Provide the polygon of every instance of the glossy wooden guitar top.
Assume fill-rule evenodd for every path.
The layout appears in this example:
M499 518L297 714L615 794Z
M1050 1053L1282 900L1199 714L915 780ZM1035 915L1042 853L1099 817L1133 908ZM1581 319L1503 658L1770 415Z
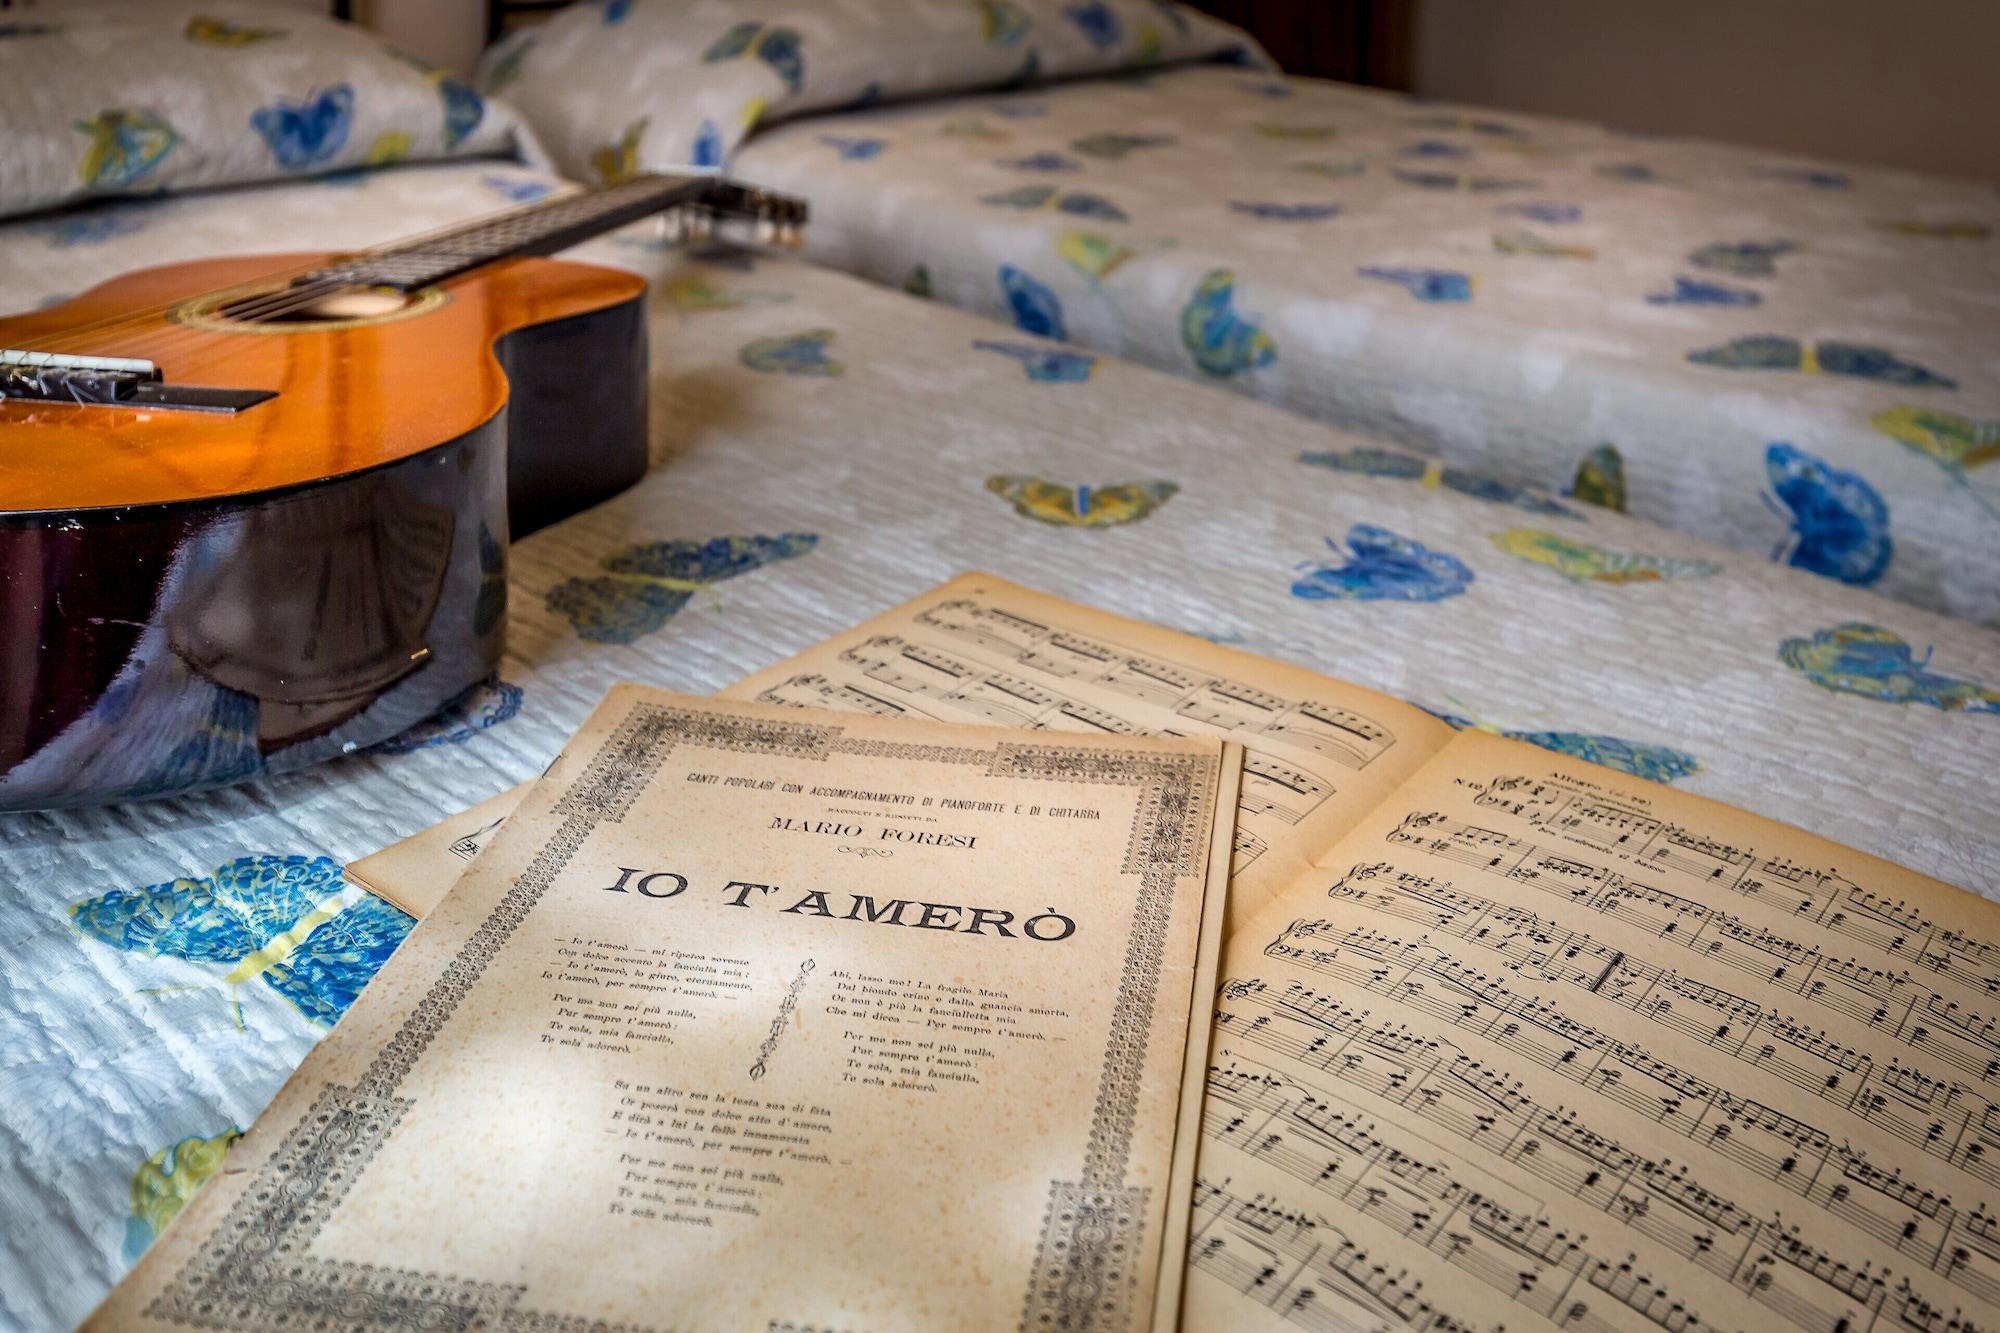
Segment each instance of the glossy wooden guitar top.
M275 390L279 396L234 415L0 400L0 511L85 510L247 494L306 484L395 462L464 434L494 416L508 399L508 383L492 350L494 340L517 329L598 310L639 296L644 280L617 270L537 258L510 258L441 283L442 303L359 325L191 326L185 303L211 292L300 270L333 257L304 254L241 257L171 265L124 275L47 310L0 320L0 346L154 360L171 382ZM116 319L116 327L85 328Z

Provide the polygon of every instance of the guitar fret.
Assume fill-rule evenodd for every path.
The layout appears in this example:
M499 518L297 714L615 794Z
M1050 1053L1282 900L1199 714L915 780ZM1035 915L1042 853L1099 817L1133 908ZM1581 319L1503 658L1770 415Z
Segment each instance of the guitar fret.
M804 206L796 201L761 194L706 176L647 176L617 185L542 201L438 235L355 256L312 273L302 282L377 285L408 289L433 283L453 274L513 254L549 253L652 212L672 208L744 216L788 230L804 221Z

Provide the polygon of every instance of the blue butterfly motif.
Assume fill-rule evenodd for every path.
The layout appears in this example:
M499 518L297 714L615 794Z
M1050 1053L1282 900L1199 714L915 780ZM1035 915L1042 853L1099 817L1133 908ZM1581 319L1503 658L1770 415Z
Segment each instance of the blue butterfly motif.
M1428 189L1482 193L1538 188L1542 182L1534 179L1483 176L1463 174L1456 172L1392 168L1390 173L1393 178L1405 184Z
M581 638L591 642L628 644L663 627L703 587L747 573L768 564L801 556L815 548L819 537L806 533L786 533L779 536L719 537L704 542L678 539L626 547L599 561L606 575L565 580L547 593L547 608L569 619Z
M975 340L972 345L977 350L996 353L1018 361L1030 381L1045 383L1081 383L1089 380L1098 360L1093 356L1064 349L1032 344L991 340Z
M1893 543L1888 531L1889 511L1878 491L1858 474L1837 469L1788 443L1775 442L1766 449L1766 471L1771 490L1765 503L1792 524L1792 533L1773 550L1773 559L1854 585L1867 585L1880 578L1893 556Z
M793 335L755 340L739 350L739 361L749 369L767 373L806 377L835 378L844 374L845 365L828 357L827 348L836 335L833 330L819 329Z
M1850 188L1852 184L1851 178L1840 172L1798 167L1766 167L1752 168L1751 175L1761 178L1787 181L1820 189L1841 190Z
M96 245L143 230L147 224L143 219L128 212L100 212L94 211L60 216L47 221L30 224L30 230L44 237L50 245L56 248Z
M716 122L711 118L704 118L699 124L691 149L691 166L717 169L723 165L726 151L721 134Z
M337 1020L415 924L411 918L381 900L344 884L339 864L325 857L249 855L216 867L209 876L178 879L83 900L70 906L72 926L85 937L136 954L230 967L225 979L233 988L257 979L280 995L310 1021L326 1026Z
M1122 25L1116 13L1102 0L1090 0L1086 3L1065 6L1063 13L1083 34L1092 45L1101 50L1116 45L1122 36Z
M1421 140L1397 150L1399 156L1441 159L1453 159L1471 156L1472 150L1463 146L1439 140Z
M1042 73L1039 50L1030 49L1021 66L1009 79L998 86L1001 91L1012 91L1032 86L1040 81Z
M1345 552L1332 538L1326 542L1337 558L1332 563L1302 565L1291 589L1294 596L1309 600L1386 600L1432 602L1462 594L1474 579L1473 572L1458 558L1370 524L1356 524L1347 533Z
M1496 211L1516 214L1549 225L1564 225L1576 223L1582 219L1582 209L1577 205L1548 202L1533 202L1500 206Z
M1230 207L1233 211L1268 221L1299 222L1326 220L1341 213L1341 205L1333 203L1303 203L1295 204L1243 201L1231 201Z
M299 103L281 98L269 106L254 111L249 119L254 130L261 136L280 165L290 169L304 168L331 159L346 142L352 120L354 100L352 86L343 83L324 90L313 90Z
M822 135L819 140L822 144L834 148L842 161L867 161L878 157L888 145L886 140L873 137L850 137Z
M999 160L998 165L1018 170L1042 172L1069 172L1081 170L1081 165L1074 160L1059 153L1044 151L1019 158Z
M454 148L476 129L483 118L485 107L484 100L478 92L466 84L450 78L442 78L437 84L444 106L446 148Z
M1203 373L1223 379L1268 366L1278 359L1274 341L1254 320L1242 316L1235 310L1235 278L1230 270L1214 270L1205 277L1182 312L1182 341Z
M1085 193L1074 193L1061 196L1055 205L1059 211L1070 215L1119 222L1129 221L1129 215L1119 206L1097 195Z
M1066 340L1066 328L1060 301L1049 288L1022 270L1010 264L1004 264L999 267L998 278L1016 326L1026 333L1058 341Z
M853 112L869 109L882 102L885 96L883 86L879 81L871 80L856 96L846 103L833 109L842 112Z
M1117 206L1099 196L1085 193L1060 194L1054 186L1028 185L980 197L982 203L1026 211L1049 207L1066 214L1122 222L1129 220L1129 216Z
M1618 737L1566 731L1530 731L1481 726L1462 716L1426 708L1433 715L1460 731L1474 727L1558 753L1590 762L1632 775L1665 784L1700 771L1702 765L1690 754L1667 746L1630 741Z
M1659 183L1662 179L1655 170L1646 164L1635 162L1602 165L1597 168L1597 173L1602 176L1631 183Z
M1419 267L1389 266L1366 266L1357 270L1360 276L1390 282L1403 286L1417 299L1428 302L1467 302L1472 296L1472 278L1463 272Z
M783 27L769 27L755 20L737 24L703 52L704 62L713 63L753 54L779 75L790 92L796 94L802 90L805 73L802 39L795 30Z
M523 697L523 689L495 676L473 685L450 700L431 718L371 748L374 753L401 755L424 749L463 744L482 732L510 720L519 713Z
M546 182L511 178L495 174L481 176L481 184L510 202L519 203L531 202L548 194L553 187Z
M1773 276L1776 272L1775 260L1800 248L1797 243L1785 239L1765 242L1748 241L1735 243L1719 242L1700 247L1688 254L1689 261L1695 265L1748 277Z
M1344 472L1403 480L1421 480L1487 502L1511 505L1535 514L1577 520L1583 516L1538 493L1490 476L1435 461L1362 445L1346 451L1305 451L1297 459L1302 464Z
M605 0L602 17L607 26L622 23L630 14L634 0Z
M1761 304L1761 294L1755 290L1683 276L1676 276L1671 290L1649 294L1644 298L1647 303L1657 305L1682 304L1748 307Z
M1778 659L1824 689L1896 704L1921 704L1947 712L2000 714L2000 688L1930 670L1931 648L1918 657L1905 639L1890 630L1864 622L1852 622L1816 631L1809 638L1797 637L1780 642Z

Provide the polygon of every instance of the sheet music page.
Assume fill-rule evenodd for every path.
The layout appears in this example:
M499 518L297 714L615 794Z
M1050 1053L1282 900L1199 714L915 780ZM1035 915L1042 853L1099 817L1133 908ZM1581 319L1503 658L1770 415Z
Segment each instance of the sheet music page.
M1807 1333L1971 1333L2000 1326L2000 908L1941 883L1716 803L1494 737L1467 732L1334 848L1318 869L1230 938L1219 992L1188 1275L1188 1328L1288 1330L1796 1330Z
M1219 736L1242 744L1246 751L1228 910L1231 930L1313 865L1330 843L1451 739L1452 729L1418 709L1367 689L1049 596L982 574L964 574L870 621L721 691L715 696L883 716L1124 735ZM461 874L467 813L350 866L349 876L420 917ZM474 809L501 813L526 785Z
M1116 735L1218 736L1243 744L1246 754L1230 884L1229 925L1232 930L1313 865L1330 843L1443 746L1454 732L1422 710L1364 688L1020 587L989 575L969 573L721 692L719 696L842 711Z
M497 835L504 822L534 785L529 781L499 793L419 833L347 865L342 872L347 879L419 919L428 915L469 865Z
M1215 741L1040 735L720 702L624 685L614 689L480 855L86 1326L92 1330L277 1327L556 1329L1173 1329L1241 748Z

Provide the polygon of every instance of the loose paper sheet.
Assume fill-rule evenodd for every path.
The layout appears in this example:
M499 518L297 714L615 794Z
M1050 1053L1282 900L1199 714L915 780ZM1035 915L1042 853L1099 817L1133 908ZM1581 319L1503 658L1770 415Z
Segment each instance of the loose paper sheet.
M466 868L497 835L507 816L512 813L534 784L530 781L502 792L422 832L345 866L345 877L419 919L429 914Z
M2000 918L1990 903L1886 863L1710 801L1490 736L1468 732L1379 807L1309 874L1230 938L1218 1004L1184 1322L1190 1329L1798 1330L1802 1333L1968 1333L2000 1327Z
M456 887L409 938L198 1195L87 1325L92 1329L266 1328L280 1316L354 1327L668 1328L1172 1328L1181 1240L1162 1271L1163 1245L1189 1211L1194 1101L1206 1026L1240 750L1214 741L1038 736L702 700L622 686L607 699Z
M1326 847L1451 738L1451 728L1413 707L1363 688L1031 591L984 574L967 574L721 692L718 696L875 715L1122 735L1220 736L1243 744L1246 756L1230 889L1229 920L1232 929L1318 861ZM441 895L463 867L447 850L461 835L432 830L399 844L399 865L362 870L410 911Z

